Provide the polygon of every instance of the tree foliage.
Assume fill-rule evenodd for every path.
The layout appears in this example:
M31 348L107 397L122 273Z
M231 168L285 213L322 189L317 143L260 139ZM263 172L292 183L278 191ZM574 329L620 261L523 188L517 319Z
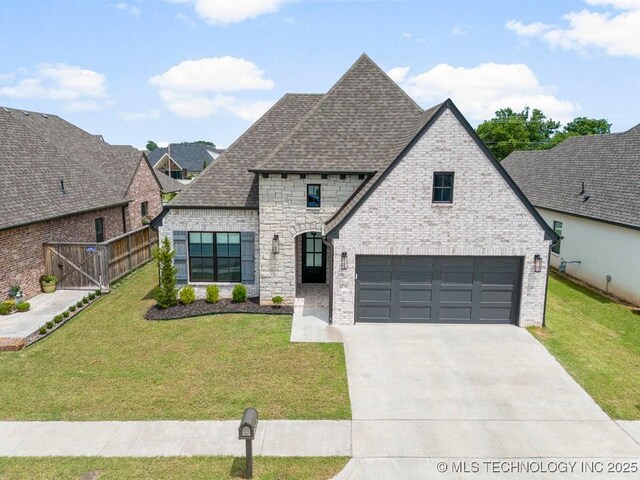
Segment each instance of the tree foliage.
M516 150L538 150L551 148L569 137L581 135L610 133L610 125L606 119L593 119L585 117L578 117L568 123L560 131L560 123L548 118L541 110L527 107L519 113L509 108L504 108L497 111L492 119L482 122L477 128L477 133L498 160L502 160L512 152Z
M172 306L177 305L177 269L173 263L175 252L172 248L169 239L165 236L155 254L155 257L158 264L160 280L156 295L156 301L160 307L165 308Z
M196 144L200 144L209 146L215 148L216 146L213 142L209 141L208 141L201 140L193 142Z
M158 148L158 147L157 143L151 140L149 140L146 145L146 149L150 151L153 151Z

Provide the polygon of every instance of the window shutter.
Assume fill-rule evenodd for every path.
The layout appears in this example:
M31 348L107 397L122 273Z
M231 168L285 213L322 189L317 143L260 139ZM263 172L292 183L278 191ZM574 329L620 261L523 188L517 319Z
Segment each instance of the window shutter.
M252 284L255 283L255 232L241 232L241 267L242 277L241 279L242 283Z
M175 251L174 266L178 269L177 274L177 280L179 284L186 284L188 280L187 267L187 235L185 231L173 231L173 247Z

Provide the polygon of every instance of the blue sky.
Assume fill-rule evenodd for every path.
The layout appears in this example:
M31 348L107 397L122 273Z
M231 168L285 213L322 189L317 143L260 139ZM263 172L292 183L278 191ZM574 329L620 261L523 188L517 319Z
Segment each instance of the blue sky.
M102 134L108 142L143 147L147 140L166 141L209 140L226 147L285 92L325 92L364 51L404 87L425 108L450 96L472 124L489 117L500 106L540 107L552 118L565 121L577 116L607 118L619 132L640 122L640 0L433 1L213 0L92 0L2 0L0 8L0 105L58 114L90 132Z

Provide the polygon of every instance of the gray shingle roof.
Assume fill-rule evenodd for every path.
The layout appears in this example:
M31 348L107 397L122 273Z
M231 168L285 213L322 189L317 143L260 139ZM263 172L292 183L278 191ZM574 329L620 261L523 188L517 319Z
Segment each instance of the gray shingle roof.
M535 207L551 209L623 225L640 228L640 125L622 133L574 137L567 139L553 149L544 151L515 151L501 163ZM583 181L585 185L585 195L580 195Z
M214 158L212 155L220 155L224 150L219 149L202 144L185 142L183 143L173 143L170 145L171 149L171 157L181 168L194 173L203 171L203 162L206 161L207 165L213 162ZM168 148L158 148L148 153L148 157L151 164L154 165L168 152Z
M169 207L217 207L258 209L258 178L247 170L265 159L268 154L280 144L285 137L322 96L313 94L288 94L283 97L210 165L190 183L169 203Z
M181 191L184 187L184 185L178 181L172 178L165 174L154 169L154 173L160 183L161 187L162 193L172 193Z
M0 108L0 162L3 168L3 174L0 179L3 204L0 210L0 230L21 225L80 212L128 203L125 192L142 153L132 147L112 146L103 141L100 136L92 135L54 115L31 112L7 108ZM60 180L64 180L64 194L61 190Z
M397 149L398 138L404 138L406 133L422 115L422 109L366 55L362 55L358 60L323 97L287 137L267 158L253 169L259 172L344 172L373 173L386 164Z

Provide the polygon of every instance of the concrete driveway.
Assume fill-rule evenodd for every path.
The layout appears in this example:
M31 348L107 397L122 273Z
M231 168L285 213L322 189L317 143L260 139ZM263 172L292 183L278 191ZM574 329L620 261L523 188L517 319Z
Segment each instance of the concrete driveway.
M334 339L338 331L345 346L349 387L353 413L352 448L354 457L466 457L489 458L520 457L640 457L640 445L611 420L535 338L525 330L513 326L423 325L357 325L352 327L328 327Z

